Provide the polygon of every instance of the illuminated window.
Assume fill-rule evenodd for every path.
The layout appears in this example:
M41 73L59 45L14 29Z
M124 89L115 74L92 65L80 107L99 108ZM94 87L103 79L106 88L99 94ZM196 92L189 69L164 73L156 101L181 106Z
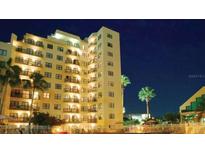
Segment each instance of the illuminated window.
M44 75L45 77L50 78L52 77L52 73L48 72L45 72Z
M39 99L39 92L34 92L34 99Z
M53 49L53 45L51 44L47 44L47 48L49 49Z
M42 105L42 109L50 109L50 104L48 103L43 103Z
M55 89L62 89L62 85L60 84L55 84Z
M108 52L108 56L113 57L113 53L112 52Z
M114 92L108 92L108 96L110 97L114 97Z
M112 39L112 35L111 34L107 34L107 37L111 39Z
M48 93L43 93L43 98L45 98L49 99L50 98L50 94Z
M112 43L108 42L107 45L107 46L112 48L113 47Z
M56 69L58 70L62 70L63 69L62 65L56 65Z
M57 60L62 61L63 61L63 56L57 55L56 58Z
M113 62L110 61L106 64L108 64L108 66L114 66Z
M50 63L46 62L45 65L45 67L50 68L52 68L52 63Z
M58 100L62 99L61 98L61 94L57 93L56 93L54 98Z
M109 108L114 108L114 103L109 103Z
M7 50L0 49L0 56L7 56Z
M30 91L23 91L23 98L27 98L26 99L30 98L29 95L30 97L29 92Z
M108 76L113 76L115 74L111 71L108 71Z
M54 104L54 110L61 110L61 104Z
M56 79L62 80L60 79L62 79L62 75L60 74L56 74Z
M53 58L53 54L48 52L46 52L46 58L48 58L52 59Z
M113 113L109 114L109 119L115 119L115 115L116 114Z
M61 52L65 51L64 50L64 48L62 47L57 47L57 50Z

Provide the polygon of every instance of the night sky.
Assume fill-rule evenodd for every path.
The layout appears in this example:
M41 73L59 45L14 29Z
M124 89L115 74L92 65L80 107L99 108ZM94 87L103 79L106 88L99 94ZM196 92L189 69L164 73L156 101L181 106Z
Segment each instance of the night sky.
M151 105L151 113L155 116L159 116L167 112L176 112L179 110L179 106L183 103L195 92L204 85L205 77L205 20L0 20L0 41L9 41L12 32L16 34L21 38L26 32L35 34L44 37L51 34L57 29L81 36L81 38L87 37L91 33L99 30L102 25L119 32L121 37L121 53L122 73L128 76L133 83L127 87L125 91L125 105L127 113L142 113L146 111L145 104L138 100L137 94L141 87L146 86L152 86L156 91L157 97L152 100Z

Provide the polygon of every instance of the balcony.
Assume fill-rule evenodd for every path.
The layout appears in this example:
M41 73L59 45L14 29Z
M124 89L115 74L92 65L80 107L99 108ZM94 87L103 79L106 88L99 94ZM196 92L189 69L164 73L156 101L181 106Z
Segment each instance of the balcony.
M28 111L29 109L29 105L10 105L9 108L11 110L23 110Z
M80 92L79 89L66 88L64 88L64 92L79 93Z
M41 51L37 51L35 52L31 49L32 50L27 50L20 47L18 47L17 46L16 51L19 52L27 54L34 56L41 57L43 57L43 55Z
M97 44L98 43L96 41L91 43L87 46L89 47L97 45Z
M12 118L7 121L12 122L24 122L22 123L27 122L29 121L29 118L27 117L10 117Z
M82 112L97 112L97 109L81 109Z
M92 99L88 99L88 102L97 102L97 98L90 98Z
M89 89L88 88L88 92L96 92L97 91L97 87Z
M19 93L11 92L11 96L10 94L11 97L20 98L28 99L32 99L32 94L26 95L22 93Z
M79 99L69 98L64 98L64 102L77 103L79 103Z
M88 83L92 82L96 82L97 80L97 78L95 76L94 78L90 78L88 82Z
M78 66L81 64L77 61L74 61L66 59L65 62L67 64L79 65Z
M66 119L65 118L64 123L80 123L81 122L80 119Z
M65 73L76 74L80 74L80 71L77 70L65 69Z
M79 109L74 109L68 108L64 108L63 111L65 113L79 113Z
M88 69L88 73L90 73L97 72L97 68L93 68L89 70Z
M90 123L97 123L97 119L88 119L87 122Z
M36 61L34 62L28 59L24 59L20 57L16 57L15 60L16 63L27 65L39 67L42 67L42 63L41 65L40 61Z
M66 55L70 55L78 57L81 56L76 52L74 52L70 50L69 49L66 53Z
M79 84L80 82L80 80L74 79L64 79L64 82L76 83Z
M43 42L40 41L36 41L36 43L33 39L27 38L29 39L25 39L24 42L28 44L33 45L44 48Z

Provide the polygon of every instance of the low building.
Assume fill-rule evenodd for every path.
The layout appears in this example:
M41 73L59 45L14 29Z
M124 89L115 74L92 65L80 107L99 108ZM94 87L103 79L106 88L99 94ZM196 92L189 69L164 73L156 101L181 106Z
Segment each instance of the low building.
M147 114L127 114L127 116L126 117L132 120L138 120L141 124L143 121L144 120L149 117L148 116Z
M181 122L187 122L185 121L194 122L204 122L205 120L205 112L204 114L205 106L205 86L204 86L201 88L192 96L184 103L180 106L180 116Z

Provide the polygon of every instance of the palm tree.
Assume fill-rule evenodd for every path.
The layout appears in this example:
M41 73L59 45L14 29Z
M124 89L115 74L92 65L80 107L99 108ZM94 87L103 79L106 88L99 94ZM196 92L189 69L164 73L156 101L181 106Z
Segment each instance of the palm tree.
M31 128L30 130L32 116L33 112L33 105L34 99L34 95L36 91L43 91L47 89L48 87L48 83L43 79L43 75L42 75L39 73L35 72L30 75L30 80L22 80L23 88L28 89L32 89L32 97L30 107L29 123L29 133L31 133Z
M5 102L3 101L5 101L5 97L8 85L11 87L17 87L21 82L20 77L21 69L20 67L16 65L12 65L12 59L10 58L9 57L8 61L0 61L0 68L2 71L0 75L0 83L2 87L2 98L0 102L0 114L2 114L3 110L3 106Z
M147 115L149 119L150 117L150 113L149 104L152 98L154 98L156 95L155 90L150 87L146 87L148 86L144 87L139 91L138 96L139 100L143 102L145 101L146 103Z
M131 83L129 79L126 75L121 75L121 80L122 94L122 100L124 100L124 91L126 87L130 84L131 84Z

